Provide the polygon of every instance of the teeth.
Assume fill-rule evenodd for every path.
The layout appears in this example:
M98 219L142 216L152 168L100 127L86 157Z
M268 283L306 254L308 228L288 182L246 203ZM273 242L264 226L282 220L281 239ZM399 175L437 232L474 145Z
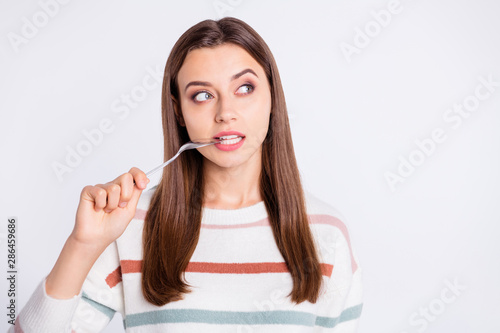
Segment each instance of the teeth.
M242 139L242 137L238 137L238 135L236 139L232 139L228 140L229 139L225 139L220 143L224 145L229 145L237 143L241 141Z
M239 137L238 135L230 135L228 136L222 136L218 138L220 139L233 139Z

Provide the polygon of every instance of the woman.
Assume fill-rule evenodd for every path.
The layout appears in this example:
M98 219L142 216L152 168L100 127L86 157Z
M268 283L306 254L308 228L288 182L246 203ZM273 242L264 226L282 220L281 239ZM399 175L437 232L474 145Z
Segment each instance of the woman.
M164 151L166 160L174 155L182 144L194 139L217 138L221 143L183 152L176 161L165 168L160 184L142 194L149 180L143 171L135 168L108 183L85 187L82 192L74 227L52 271L40 284L17 319L16 326L27 332L99 331L108 324L117 310L123 315L126 332L355 332L361 311L361 273L351 248L347 229L334 209L303 190L294 154L284 95L275 61L267 45L249 25L235 18L225 18L218 21L206 20L188 29L175 44L166 63L162 95L162 119L165 142Z

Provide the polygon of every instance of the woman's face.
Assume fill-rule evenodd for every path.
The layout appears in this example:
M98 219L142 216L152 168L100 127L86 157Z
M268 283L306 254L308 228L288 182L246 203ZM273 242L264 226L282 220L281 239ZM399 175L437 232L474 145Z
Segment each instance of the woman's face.
M271 98L270 87L263 68L241 47L228 43L212 48L206 48L196 49L188 53L178 74L179 103L182 115L181 125L185 126L191 140L219 137L219 132L238 131L244 138L235 144L219 144L198 148L199 152L208 160L221 167L234 167L242 164L253 158L260 158L262 143L267 135L271 110ZM225 142L233 143L241 139L237 138Z

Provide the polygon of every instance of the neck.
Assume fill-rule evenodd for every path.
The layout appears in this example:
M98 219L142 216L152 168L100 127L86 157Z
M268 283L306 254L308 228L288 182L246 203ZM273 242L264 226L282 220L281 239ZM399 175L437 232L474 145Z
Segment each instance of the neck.
M256 153L246 162L237 166L231 167L222 167L204 158L203 168L205 187L205 196L203 202L204 207L215 209L236 209L253 205L263 200L260 193L261 154Z

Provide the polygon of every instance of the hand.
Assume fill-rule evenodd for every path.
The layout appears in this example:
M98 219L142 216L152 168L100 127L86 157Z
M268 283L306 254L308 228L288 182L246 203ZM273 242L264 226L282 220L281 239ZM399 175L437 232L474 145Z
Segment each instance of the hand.
M122 235L131 220L134 216L139 199L142 192L150 181L144 172L137 168L133 167L129 172L123 174L112 181L105 184L90 185L83 188L80 198L80 202L77 210L75 226L71 235L70 235L77 243L103 251L106 247Z

